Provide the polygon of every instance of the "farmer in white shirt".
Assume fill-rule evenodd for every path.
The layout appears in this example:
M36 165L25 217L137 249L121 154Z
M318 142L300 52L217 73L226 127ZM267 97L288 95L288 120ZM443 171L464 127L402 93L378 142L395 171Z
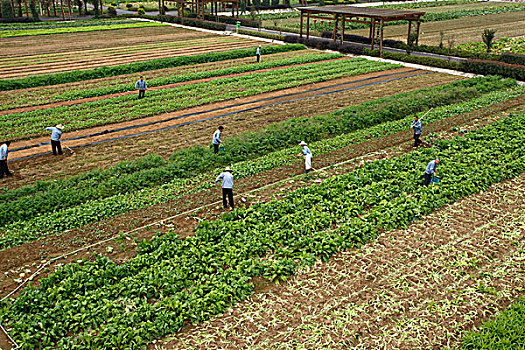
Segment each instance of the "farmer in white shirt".
M300 141L302 142L298 145L302 146L302 148L301 152L296 156L298 157L303 156L305 160L305 174L311 171L312 169L312 153L308 147L305 141Z
M147 85L145 81L143 76L140 76L140 78L136 83L134 88L139 90L139 94L138 97L139 99L144 97L145 96L145 92L147 88Z
M59 155L63 154L60 141L62 134L63 124L59 124L55 126L57 127L48 127L44 130L51 131L51 139L52 151L55 156L57 155L57 150Z
M212 143L214 147L214 152L216 155L219 151L219 147L222 142L221 138L221 134L224 129L224 127L220 125L213 135Z
M8 146L9 148L11 142L9 141L5 141L0 147L0 178L4 178L2 177L7 176L13 175L12 174L9 170L7 165L8 151Z
M261 58L261 45L259 45L256 51L257 63L259 63Z
M231 208L234 209L233 190L233 176L229 167L226 167L224 171L217 178L215 182L218 186L218 182L222 180L222 190L223 206L226 210L228 207L228 202ZM228 201L227 200L228 196Z

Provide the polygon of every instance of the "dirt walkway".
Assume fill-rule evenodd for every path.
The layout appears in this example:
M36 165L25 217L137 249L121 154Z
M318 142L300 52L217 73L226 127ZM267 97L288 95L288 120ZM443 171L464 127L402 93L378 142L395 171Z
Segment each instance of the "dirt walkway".
M273 285L269 291L256 295L245 302L231 308L227 313L201 325L190 328L166 346L149 346L156 349L342 349L437 349L456 346L464 331L497 313L522 294L525 277L522 264L525 257L525 178L523 175L510 181L494 185L492 189L481 194L471 196L432 214L405 230L398 230L381 235L376 241L363 245L361 249L344 252L331 259L327 264L319 263L298 273L290 282L279 286Z
M261 94L248 97L209 104L183 110L130 121L86 129L67 133L63 140L71 149L93 143L98 143L110 140L163 130L190 123L194 123L199 121L219 118L243 111L257 109L276 104L315 96L322 93L348 88L355 88L372 83L386 82L393 79L423 74L427 72L408 68L399 68L394 70L384 71L339 79ZM50 146L40 144L49 142L48 136L34 139L16 142L15 148L31 147L31 148L10 152L11 159L16 160L20 158L48 153ZM321 88L326 88L321 91L317 90ZM181 85L190 83L181 83Z
M0 295L5 295L17 285L12 278L27 269L33 272L42 261L110 237L185 211L218 201L217 190L213 188L184 196L178 200L168 202L134 211L73 230L15 247L0 251ZM127 239L120 238L114 241L103 244L60 261L62 263L81 258L90 258L92 251L107 255L114 259L125 259L134 255L135 243L134 238L140 240L173 228L183 237L192 234L197 222L203 218L211 219L222 212L220 206L211 205L197 213L180 216L172 220L136 232ZM317 158L315 167L320 168L369 154L373 154L400 145L401 149L396 151L396 155L411 151L412 136L410 130L354 145L338 151L326 154ZM449 118L426 125L425 132L432 133L449 131L453 125L464 126L478 126L490 122L498 112L524 105L522 97L492 107ZM298 160L287 165L266 171L260 174L236 181L237 193L247 192L299 174L303 166L302 162ZM309 180L289 183L271 187L251 196L246 196L246 206L254 202L268 200L279 194L301 186L307 186L317 180L343 172L353 171L355 164L349 163L312 176ZM119 247L111 253L106 252L106 246ZM368 156L372 159L385 158L385 154ZM458 135L450 133L446 137Z

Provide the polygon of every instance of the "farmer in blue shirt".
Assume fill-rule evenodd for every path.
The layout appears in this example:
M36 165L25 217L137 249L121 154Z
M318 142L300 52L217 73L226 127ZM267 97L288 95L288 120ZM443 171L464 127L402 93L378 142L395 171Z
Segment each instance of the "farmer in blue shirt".
M261 55L261 46L259 45L256 51L257 63L261 62L260 61Z
M415 115L414 118L414 120L411 126L412 129L413 127L414 135L414 143L413 147L418 147L422 142L420 139L420 138L422 131L422 125L421 120L419 120L417 115Z
M48 127L44 130L51 131L51 139L52 151L55 156L57 155L57 150L59 155L63 154L60 141L62 134L63 124L59 124L55 126L57 127Z
M136 82L135 87L136 90L137 88L139 92L138 97L139 99L144 97L145 96L145 92L147 88L147 85L145 81L143 76L140 76L140 79Z
M233 176L230 167L226 167L224 171L217 178L215 182L218 186L218 182L222 180L222 190L223 206L226 210L228 207L228 201L231 209L234 209L233 190ZM227 202L227 197L229 198Z
M5 176L11 176L12 174L9 170L7 165L8 153L8 146L9 148L11 141L7 141L1 145L0 148L0 178L3 178L5 174Z
M436 159L430 162L429 163L426 168L425 173L425 186L427 186L431 183L432 177L437 175L436 165L440 163L440 158L436 158Z
M296 156L298 157L303 156L305 160L305 174L311 171L312 169L312 153L307 146L306 142L305 141L301 141L300 146L302 146L301 152Z
M214 148L214 152L216 155L219 151L219 147L222 142L221 138L221 134L224 129L224 127L220 125L213 135L212 143Z

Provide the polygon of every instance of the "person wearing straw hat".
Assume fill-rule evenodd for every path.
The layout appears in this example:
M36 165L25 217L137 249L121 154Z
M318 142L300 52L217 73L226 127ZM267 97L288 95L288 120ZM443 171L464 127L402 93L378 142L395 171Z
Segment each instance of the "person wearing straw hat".
M0 179L4 177L5 174L5 176L9 176L14 175L9 171L7 163L8 153L8 146L9 148L11 142L9 141L5 141L0 147Z
M63 124L59 124L54 127L48 127L44 130L49 131L51 131L51 143L53 155L61 155L63 154L61 145L60 140L61 137L63 132L62 130L63 128Z
M222 181L222 192L223 206L226 210L228 207L228 201L231 209L234 209L233 188L233 176L230 167L226 167L224 171L218 176L215 182L218 186L218 181Z
M312 169L312 153L308 147L305 141L301 141L300 146L302 146L301 152L296 156L298 157L303 156L305 160L305 174L311 171Z
M437 176L437 171L436 167L440 162L440 158L436 158L436 159L430 162L429 163L425 171L425 181L424 185L427 186L432 182L432 178L433 176Z

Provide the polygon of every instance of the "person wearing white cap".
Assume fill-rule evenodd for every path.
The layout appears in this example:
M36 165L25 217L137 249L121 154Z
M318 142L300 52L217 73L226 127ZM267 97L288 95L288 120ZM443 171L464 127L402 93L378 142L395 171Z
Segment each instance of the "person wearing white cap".
M302 148L301 152L297 155L297 157L304 156L305 162L305 174L311 171L312 169L312 153L308 147L305 141L300 141L302 142L298 145L302 146Z
M223 206L226 210L228 207L228 201L231 209L234 209L233 190L233 176L230 167L226 167L224 171L218 176L215 182L218 186L218 182L222 180L222 190Z
M58 154L61 155L63 154L61 145L60 140L61 137L63 132L62 133L63 125L59 124L55 126L57 127L48 127L44 130L49 131L51 131L51 141L52 151L55 156Z

